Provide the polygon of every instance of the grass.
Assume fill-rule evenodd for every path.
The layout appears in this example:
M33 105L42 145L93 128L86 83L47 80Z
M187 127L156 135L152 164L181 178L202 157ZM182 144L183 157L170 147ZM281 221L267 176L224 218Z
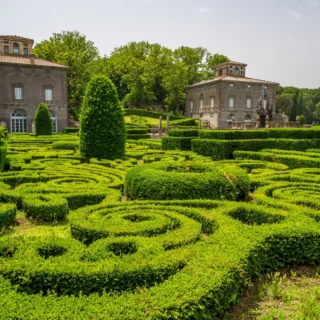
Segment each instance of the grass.
M224 320L256 319L257 320L282 320L286 319L303 320L316 320L320 319L320 278L315 268L309 267L300 267L294 270L285 270L271 274L266 275L260 279L252 282L251 285L243 295L240 303L227 313Z

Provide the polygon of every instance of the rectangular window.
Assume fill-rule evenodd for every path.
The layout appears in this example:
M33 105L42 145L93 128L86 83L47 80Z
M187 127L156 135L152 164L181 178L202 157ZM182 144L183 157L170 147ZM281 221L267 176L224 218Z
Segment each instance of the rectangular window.
M200 101L200 109L203 109L204 105L204 102L202 98Z
M50 89L45 89L45 101L52 101L52 90Z
M24 48L24 55L28 55L28 48Z
M4 46L4 53L8 54L9 52L9 46Z
M193 100L191 100L190 103L190 110L193 110Z
M252 104L251 98L247 98L247 108L251 108L251 104Z
M229 107L232 108L234 107L234 98L229 98Z
M22 88L17 88L16 86L15 91L15 99L17 100L21 100L22 98Z
M213 107L214 109L215 103L214 97L211 97L210 105L212 109Z

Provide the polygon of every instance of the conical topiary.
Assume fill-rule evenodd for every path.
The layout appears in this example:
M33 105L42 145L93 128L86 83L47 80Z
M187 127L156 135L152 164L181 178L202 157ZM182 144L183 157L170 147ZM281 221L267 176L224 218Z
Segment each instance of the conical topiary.
M126 135L124 117L124 113L118 97L116 88L111 80L105 76L94 76L87 86L83 105L81 113L80 124L80 151L83 158L87 160L94 157L100 159L114 159L123 157L125 153L125 143Z
M35 132L37 136L40 135L51 135L52 133L52 123L48 107L45 104L41 103L38 107L35 117L34 121L35 123Z

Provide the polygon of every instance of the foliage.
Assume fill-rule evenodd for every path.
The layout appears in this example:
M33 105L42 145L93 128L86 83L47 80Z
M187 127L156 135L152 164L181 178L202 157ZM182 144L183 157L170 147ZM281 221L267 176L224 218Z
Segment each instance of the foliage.
M241 169L235 166L220 166L205 164L194 162L178 163L164 162L162 163L156 163L138 166L132 169L127 173L124 188L124 192L126 196L132 199L155 199L159 200L170 199L199 199L203 198L214 199L225 199L234 200L239 197L244 197L248 194L249 188L249 180L245 172Z
M183 150L181 151L191 150L191 141L195 138L193 137L179 137L173 136L175 137L170 136L166 136L162 138L162 149L165 150Z
M90 73L89 71L90 63L94 61L99 55L97 49L92 41L87 40L86 36L77 31L63 31L60 33L55 33L47 40L42 41L34 47L33 51L36 57L68 66L69 68L67 72L68 76L68 93L69 105L78 107L81 106L86 86L90 78Z
M54 141L51 146L52 150L74 150L79 149L79 142L75 141Z
M0 140L0 171L4 168L6 157L7 151L7 147L5 142Z
M63 133L77 133L79 132L79 128L73 127L66 127L65 129L64 127Z
M171 120L181 120L186 118L182 115L178 115L168 114L157 112L140 109L125 109L125 115L130 115L130 116L134 115L139 116L152 118L159 119L159 118L161 115L164 121L168 115L170 119Z
M35 123L35 132L37 136L42 135L51 135L52 133L52 123L48 107L45 104L41 103L38 107L35 117L34 121Z
M126 137L123 111L119 101L116 89L111 80L103 76L97 76L92 78L87 88L81 115L80 142L80 150L83 157L88 159L94 157L101 159L114 159L124 157L125 147L125 141Z
M76 121L79 121L80 119L80 115L81 111L80 108L72 108L71 110L74 117Z
M304 115L300 115L299 118L299 122L301 127L302 126L306 123L306 119L305 119Z

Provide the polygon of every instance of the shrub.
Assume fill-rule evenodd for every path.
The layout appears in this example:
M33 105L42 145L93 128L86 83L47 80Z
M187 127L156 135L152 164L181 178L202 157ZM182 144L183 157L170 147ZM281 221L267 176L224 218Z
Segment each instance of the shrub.
M268 148L272 149L301 150L305 150L309 148L318 148L320 145L320 139L301 139L297 140L291 139L266 139L262 140L258 139L252 140L217 140L197 139L193 139L192 142L192 150L197 153L205 156L209 156L216 160L225 159L231 159L234 151L257 151Z
M4 167L6 159L7 150L7 146L5 142L1 142L0 140L0 171L2 171Z
M6 227L7 227L15 221L16 217L16 206L13 204L1 204L0 202L0 229Z
M149 134L128 134L127 137L130 141L130 139L132 140L136 140L143 139L141 140L149 139L151 138Z
M80 142L80 151L82 156L86 159L95 157L99 159L115 159L123 157L125 152L125 125L123 111L119 101L116 89L111 80L104 76L96 76L92 78L87 87L82 110L81 115Z
M127 129L127 133L128 135L137 134L147 134L149 133L149 129L140 129L134 128L136 129Z
M175 120L170 122L170 125L187 126L196 126L197 124L197 120L195 119L183 119L181 120Z
M51 194L52 195L30 195L22 198L22 207L28 216L41 221L54 221L64 219L68 213L69 209L68 205L68 201L60 196L55 195Z
M51 146L52 150L74 150L79 149L79 142L73 141L55 141Z
M35 133L37 136L42 135L51 135L52 133L52 123L48 107L45 104L41 103L38 107L35 117L34 122L35 120Z
M162 149L165 150L179 150L186 151L191 150L191 141L195 138L189 137L176 137L166 136L162 138Z
M72 108L71 110L73 114L76 121L79 121L80 119L81 109L79 108Z
M65 128L64 128L63 132L68 134L71 133L77 133L79 132L79 128L71 127L67 127Z
M168 133L169 136L172 137L198 137L199 135L199 130L170 130Z
M214 164L192 162L188 163L174 162L160 162L135 167L128 171L125 179L124 190L125 195L132 199L155 199L159 200L178 199L201 199L205 198L212 199L224 199L234 200L240 197L244 197L248 194L250 181L244 170L234 166L217 166Z

